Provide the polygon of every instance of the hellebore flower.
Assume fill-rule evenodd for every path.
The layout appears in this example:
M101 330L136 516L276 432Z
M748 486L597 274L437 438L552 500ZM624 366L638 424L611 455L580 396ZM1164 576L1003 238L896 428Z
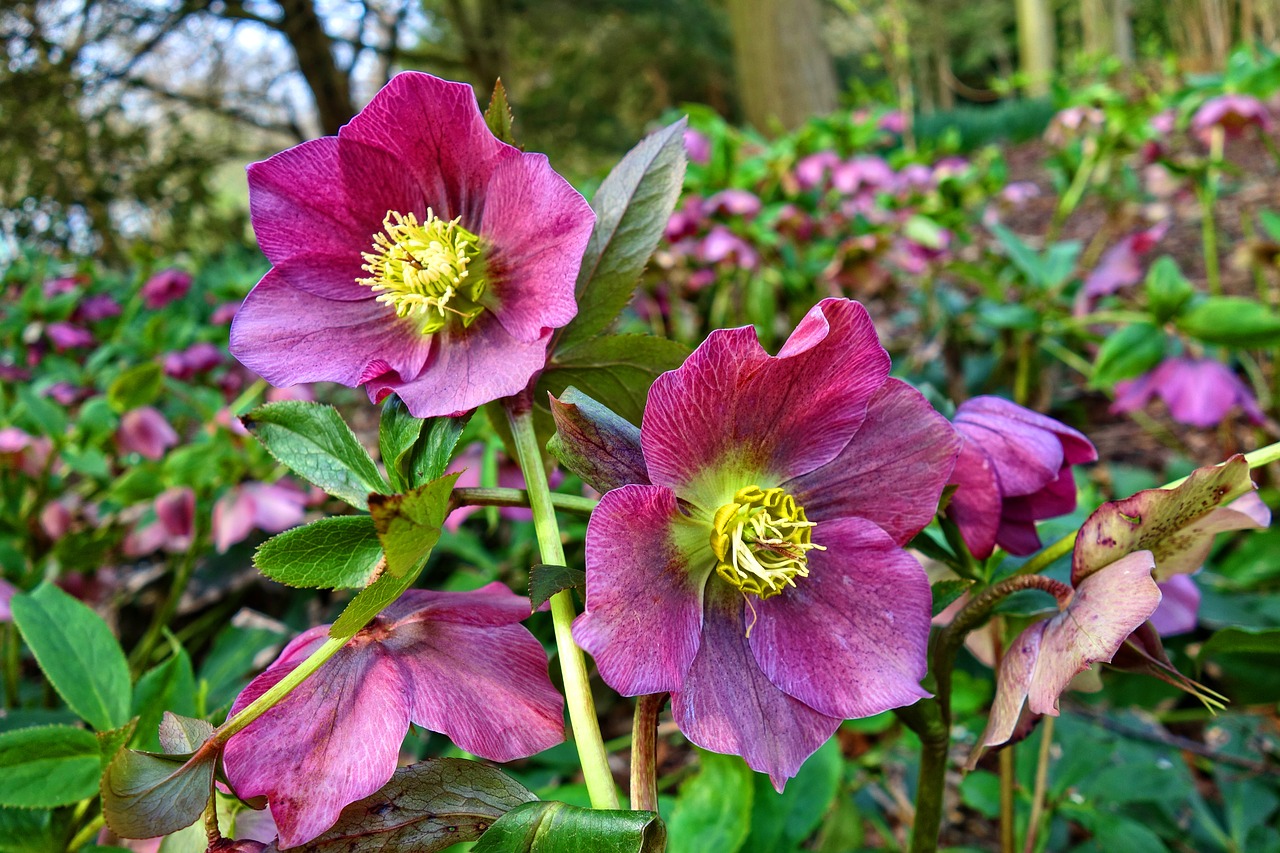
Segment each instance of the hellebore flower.
M1238 94L1225 94L1207 100L1196 112L1191 121L1191 131L1207 145L1213 127L1221 127L1228 138L1239 138L1249 126L1256 126L1261 132L1269 132L1272 127L1272 120L1265 106L1255 97Z
M186 381L201 373L211 370L222 362L223 356L221 349L210 342L197 342L185 350L173 352L166 355L163 361L163 367L166 374L175 378Z
M121 417L116 436L116 444L121 453L136 452L148 459L157 460L164 456L167 449L176 445L179 441L179 437L162 413L152 407L141 407L124 413Z
M685 130L683 134L683 144L689 161L701 165L708 165L711 159L712 145L710 138L706 134L691 128Z
M114 298L106 294L94 294L87 297L78 304L72 316L79 322L92 323L120 315L122 310Z
M670 691L675 721L691 742L714 751L742 755L752 768L768 773L778 790L845 719L872 715L928 696L918 683L925 673L931 597L926 573L902 546L933 517L960 440L917 391L888 376L889 359L863 306L853 301L827 298L808 313L775 357L764 352L752 327L713 331L681 367L657 378L650 391L637 441L630 438L629 484L607 492L592 516L586 534L587 608L572 627L576 641L593 655L604 681L626 696Z
M233 545L247 538L255 528L268 533L278 533L303 523L307 494L284 483L246 483L231 489L215 504L212 521L212 534L217 553L224 553Z
M496 582L473 592L407 591L281 702L228 741L223 759L228 780L241 798L265 796L277 825L281 848L305 843L331 827L344 807L380 789L394 774L399 751L410 723L445 734L463 750L500 763L527 756L563 741L563 699L548 680L546 655L540 643L519 623L529 615L529 601ZM294 639L268 669L252 681L230 708L233 715L274 686L327 639L329 626L315 626Z
M1144 408L1156 395L1164 401L1174 421L1202 429L1214 427L1225 419L1234 406L1239 406L1245 417L1252 423L1262 423L1264 417L1251 390L1225 365L1213 359L1179 357L1167 359L1150 372L1135 379L1118 382L1115 387L1116 398L1111 407L1112 413L1125 413Z
M455 414L521 391L544 365L550 336L575 316L574 284L595 217L585 200L538 154L527 154L496 139L486 126L470 86L410 71L398 75L336 136L309 141L249 167L250 205L255 234L273 267L252 290L231 323L231 354L275 386L328 380L350 386L364 385L373 401L395 391L416 418Z
M762 203L757 195L747 190L732 188L716 193L705 200L705 207L708 213L742 217L748 219L754 218L761 211Z
M1190 575L1178 574L1158 584L1162 597L1160 605L1150 618L1151 626L1162 636L1175 636L1193 631L1198 623L1198 613L1201 600L1200 590Z
M170 268L160 271L149 278L142 286L140 291L147 309L157 310L185 296L189 291L193 280L190 274L182 270Z
M1136 551L1082 579L1073 590L1063 585L1058 595L1060 612L1025 629L1010 646L1000 664L995 697L988 724L968 762L972 768L984 747L999 745L1011 740L1024 704L1031 713L1058 716L1058 698L1073 678L1094 662L1111 660L1129 636L1149 618L1160 603L1161 594L1151 574L1156 564L1150 551Z
M17 427L0 427L0 469L12 467L33 478L42 475L52 453L52 441L44 436L33 436Z
M965 440L951 481L959 486L946 512L958 527L972 555L982 560L990 556L997 544L1012 555L1028 555L1039 549L1040 541L1034 522L1071 512L1076 506L1076 491L1071 465L1096 461L1096 450L1085 436L1057 421L1000 398L985 396L966 401L958 408L953 423Z
M93 336L90 332L69 322L54 322L47 326L45 332L48 338L58 352L62 352L69 349L74 349L92 347L95 343Z
M1097 265L1089 274L1084 283L1082 293L1085 298L1094 298L1113 293L1127 286L1135 284L1142 280L1144 273L1141 264L1141 257L1150 252L1169 230L1171 222L1166 220L1150 228L1130 234L1104 252Z

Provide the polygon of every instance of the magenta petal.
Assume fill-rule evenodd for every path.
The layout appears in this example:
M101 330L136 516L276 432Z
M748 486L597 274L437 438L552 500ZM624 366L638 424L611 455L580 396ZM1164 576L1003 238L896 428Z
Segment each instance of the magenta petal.
M503 160L494 171L488 187L480 233L492 244L486 257L487 271L497 305L493 310L505 330L515 339L529 343L541 339L548 330L566 325L576 315L575 286L578 270L596 219L588 203L566 180L552 170L544 154L524 154Z
M529 756L564 740L563 699L547 678L547 657L540 643L521 625L478 626L429 618L395 625L382 643L409 689L410 719L416 724L447 735L462 749L488 759L501 762Z
M396 629L415 621L432 620L479 626L494 626L517 625L529 616L531 611L529 598L514 593L504 584L496 581L474 590L442 592L416 589L409 590L381 613L379 619Z
M1152 627L1162 636L1173 636L1193 631L1198 623L1198 613L1202 594L1191 575L1178 574L1158 584L1162 597L1160 604L1149 620Z
M759 618L751 633L750 646L759 667L774 685L821 713L844 719L865 717L909 704L930 695L918 685L928 669L926 655L932 612L929 580L919 563L873 523L856 518L819 522L812 538L828 550L809 552L809 577L795 579L796 587L754 604Z
M946 512L959 528L966 545L972 554L979 559L989 558L994 550L1001 519L1002 503L999 481L987 456L970 441L965 441L958 456L951 479L959 486L952 496Z
M1010 554L1017 556L1028 556L1041 548L1041 541L1034 521L1001 517L996 536L996 541L998 545Z
M794 479L785 485L812 521L854 516L873 521L901 546L931 521L961 445L961 438L915 389L897 379L889 379L874 395L867 410L866 419L845 448L828 465Z
M404 72L396 75L357 116L340 130L339 139L378 147L394 156L417 185L426 204L440 219L462 218L462 225L474 232L482 217L487 181L500 159L519 156L518 150L497 140L485 125L472 87L417 72Z
M781 482L809 472L831 461L847 444L864 419L870 399L886 380L890 363L864 307L844 299L826 299L808 312L776 357L769 356L759 344L753 328L714 331L679 369L660 375L651 388L642 423L642 445L652 482L679 489L713 470L735 469L745 476L771 475Z
M401 674L375 642L357 637L277 705L228 741L223 758L228 780L241 798L267 796L283 848L307 842L332 826L343 807L378 790L392 776L409 721L408 691ZM253 681L232 707L232 714L277 683L301 661L296 659L272 667Z
M230 336L230 350L237 359L275 386L328 380L353 387L364 381L370 364L380 360L401 376L417 377L427 359L433 338L421 335L409 321L398 319L390 309L371 298L358 301L335 301L311 294L290 285L278 266L269 271L249 294L233 320Z
M455 415L524 390L535 373L545 367L550 331L534 342L523 342L511 337L492 316L484 314L468 329L451 328L431 337L438 343L425 367L411 381L400 381L394 372L366 379L370 399L377 401L393 391L402 399L411 413L418 418Z
M1127 637L1147 620L1159 605L1161 594L1152 575L1156 564L1150 551L1136 551L1086 577L1079 585L1066 609L1048 621L1028 696L1028 707L1034 713L1058 715L1058 698L1074 676L1096 661L1110 661Z
M593 656L604 681L623 695L631 696L679 689L696 654L702 625L703 590L715 563L707 535L682 519L673 491L660 486L630 485L606 493L589 521L586 539L587 588L586 611L573 623L574 640ZM701 548L691 555L682 544L684 538Z
M1022 521L1033 521L1052 518L1072 512L1076 508L1077 492L1072 471L1070 465L1064 464L1057 477L1038 491L1029 495L1005 498L1002 512L1005 518Z
M782 791L786 780L794 776L805 760L835 732L842 720L820 713L775 687L759 668L746 637L745 604L737 591L714 578L709 586L701 645L682 688L672 693L672 712L679 729L696 745L717 752L741 755L752 769L768 773L776 789Z

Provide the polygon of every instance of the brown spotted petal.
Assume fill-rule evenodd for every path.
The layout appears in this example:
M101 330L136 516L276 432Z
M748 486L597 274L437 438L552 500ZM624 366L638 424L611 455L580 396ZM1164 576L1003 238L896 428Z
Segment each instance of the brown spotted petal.
M1077 586L1086 577L1135 551L1148 550L1154 554L1157 580L1163 581L1174 575L1193 572L1202 564L1211 546L1213 535L1223 531L1267 527L1271 513L1253 493L1255 488L1249 476L1249 467L1243 456L1237 455L1221 465L1196 469L1185 482L1173 489L1154 489L1142 491L1124 500L1105 503L1087 519L1078 536L1073 555L1072 583Z

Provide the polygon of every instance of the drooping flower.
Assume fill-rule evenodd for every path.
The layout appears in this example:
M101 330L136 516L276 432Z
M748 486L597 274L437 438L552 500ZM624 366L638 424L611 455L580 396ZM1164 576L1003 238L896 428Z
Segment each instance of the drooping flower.
M447 735L459 748L494 761L510 761L545 749L563 740L563 699L548 680L546 655L540 643L519 623L529 615L529 601L496 582L473 592L408 591L277 705L228 741L223 758L228 780L241 798L265 796L277 825L281 848L306 843L332 826L343 807L375 792L391 778L410 723ZM317 626L296 637L266 671L252 681L231 707L235 714L280 681L327 639L329 626Z
M185 296L189 291L193 280L190 274L179 269L169 268L152 275L141 287L140 292L147 308L157 310Z
M683 134L683 143L689 161L700 165L706 165L711 161L712 145L710 138L705 134L695 129L690 128L685 130Z
M1191 131L1208 145L1211 130L1219 126L1228 138L1239 138L1249 126L1256 127L1263 132L1270 132L1272 125L1271 116L1263 103L1255 97L1241 94L1225 94L1207 100L1196 112L1191 121Z
M1223 421L1236 405L1251 423L1260 423L1265 419L1251 390L1225 364L1210 358L1176 357L1165 360L1150 372L1134 379L1117 383L1115 388L1116 398L1111 407L1112 413L1125 413L1143 408L1156 396L1164 401L1172 418L1177 422L1203 429L1214 427Z
M116 444L121 453L137 452L145 458L156 460L162 457L168 448L175 446L179 442L179 437L162 413L153 407L145 406L123 413L116 435Z
M210 342L197 342L185 350L172 352L166 355L163 361L163 367L166 374L175 378L186 381L201 373L207 372L220 364L224 358L220 348Z
M84 323L95 323L121 314L121 308L114 298L107 294L100 293L88 296L76 306L73 317L76 321Z
M1031 554L1041 546L1034 522L1071 512L1076 506L1076 491L1071 465L1095 461L1097 451L1083 434L1055 420L1000 398L983 395L964 402L957 410L953 423L965 440L951 481L958 485L946 513L956 523L970 552L981 560L990 556L997 544L1014 556Z
M1104 252L1097 265L1086 278L1082 291L1085 298L1094 298L1113 293L1127 286L1135 284L1142 280L1144 273L1141 263L1142 256L1150 252L1169 230L1172 221L1166 220L1149 228L1130 234Z
M544 367L549 336L575 316L574 283L595 217L585 200L538 154L527 154L496 139L486 126L470 87L410 71L398 75L336 136L309 141L249 167L251 215L260 246L273 266L248 296L231 324L231 352L275 386L322 381L365 387L373 401L395 391L417 418L458 413L523 390L534 373Z
M778 789L846 718L868 716L921 699L930 616L930 589L924 570L901 546L932 519L960 440L917 391L888 377L889 359L863 306L848 300L827 298L810 311L774 358L762 350L752 327L714 331L680 368L659 377L650 390L631 467L648 479L607 492L591 518L586 538L587 610L574 624L574 638L594 656L604 681L626 696L671 691L675 721L689 739L705 749L742 755L751 767L768 773Z
M1146 621L1159 605L1161 594L1151 575L1155 565L1151 551L1136 551L1086 577L1073 588L1062 585L1058 595L1060 612L1025 629L1011 644L1001 662L997 677L996 694L986 729L969 761L971 768L984 748L1009 742L1024 706L1033 714L1058 716L1058 698L1075 676L1096 661L1111 661L1128 637Z

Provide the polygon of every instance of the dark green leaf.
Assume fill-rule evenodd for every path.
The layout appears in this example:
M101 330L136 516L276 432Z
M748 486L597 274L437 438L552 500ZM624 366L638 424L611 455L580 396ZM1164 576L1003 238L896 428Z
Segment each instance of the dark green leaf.
M376 793L344 808L333 827L307 844L289 849L301 853L360 853L364 851L412 850L416 853L433 853L456 843L474 840L510 809L537 800L534 795L500 771L474 761L440 757L396 770L391 780ZM271 845L270 853L278 849Z
M194 715L196 711L194 698L196 692L194 675L191 661L186 651L178 645L175 654L143 675L134 689L133 714L137 717L139 737L134 745L141 750L159 751L161 747L158 732L162 717L166 712Z
M1280 214L1267 210L1262 210L1259 215L1260 224L1270 240L1280 243Z
M473 853L661 853L665 848L666 834L661 820L652 812L587 809L556 802L530 802L512 809L489 828L473 848Z
M932 585L933 605L933 613L935 617L961 596L973 585L972 581L957 579L940 581Z
M364 515L325 518L280 534L260 545L254 556L254 566L266 577L289 586L312 588L363 588L372 580L382 554L382 547L372 517Z
M379 446L381 458L392 488L397 492L404 491L413 486L404 477L404 460L420 436L424 422L410 414L402 400L396 394L390 394L383 403L379 425Z
M0 807L0 853L45 853L60 849L53 831L51 812L17 808Z
M404 476L409 487L415 488L443 475L452 457L454 451L471 417L469 413L458 417L440 417L427 421L405 464Z
M1145 288L1150 309L1158 321L1162 323L1177 315L1194 293L1194 288L1190 281L1183 275L1176 261L1171 256L1162 256L1152 264L1145 281Z
M109 386L107 392L107 401L118 414L147 405L155 401L160 392L164 374L161 365L155 362L146 362L134 366L121 373Z
M94 796L97 792L97 780L101 770L98 741L94 734L84 729L60 726L21 729L0 734L0 805L29 808L50 808L69 804Z
M130 717L131 682L125 657L116 639L104 621L86 605L49 583L43 583L28 595L14 595L12 602L13 618L47 678L70 708L96 730L106 731L124 724Z
M530 572L529 583L529 593L532 610L536 610L558 592L568 589L575 588L585 596L585 572L581 570L557 565L540 564L533 567Z
M1179 329L1191 336L1208 343L1240 347L1257 347L1270 346L1280 343L1280 316L1254 299L1243 297L1210 297L1198 303L1181 315L1178 321Z
M1265 655L1269 656L1280 655L1280 629L1262 630L1253 630L1238 628L1226 628L1215 633L1204 643L1198 655L1198 660L1205 661L1219 654L1230 653L1241 653L1253 655Z
M513 116L508 101L505 89L500 79L495 82L489 105L484 114L486 124L495 137L501 141L513 146L519 147L515 139L513 128Z
M713 850L732 853L742 848L751 828L751 816L754 805L754 774L740 758L698 749L700 771L681 786L678 799L669 821L670 846L669 853L700 853Z
M103 812L107 825L116 833L127 838L148 838L179 831L198 820L212 794L214 772L218 757L218 750L203 747L190 756L163 756L127 749L121 750L111 762L101 780Z
M1166 340L1164 332L1155 325L1147 323L1134 323L1107 337L1103 342L1094 363L1089 385L1094 388L1109 388L1119 381L1135 377L1155 367L1165 355Z
M214 733L214 727L207 721L183 716L165 711L159 729L159 739L165 752L169 754L182 754L195 753Z
M649 389L657 375L680 366L690 353L686 346L675 341L646 335L613 335L594 338L576 347L557 353L539 383L536 402L546 411L548 393L560 398L570 385L633 424L640 422Z
M606 407L570 386L558 399L551 398L551 411L556 424L556 433L548 444L548 449L566 469L577 475L593 488L602 493L627 484L648 482L648 476L641 449L639 429Z
M384 574L352 600L330 629L330 637L352 636L380 611L397 598L416 580L440 536L442 524L447 513L451 491L458 475L454 473L437 479L404 495L378 496L371 501L370 508L386 558L386 569Z
M331 406L299 401L281 401L260 406L241 418L244 424L275 458L299 475L333 495L360 509L366 509L369 493L387 493L391 491L372 459L337 411Z
M1005 250L1008 256L1013 263L1021 272L1028 283L1039 286L1045 284L1046 274L1044 263L1039 254L1013 233L1001 225L992 225L991 230Z
M750 819L750 832L742 849L754 851L798 851L801 845L815 830L830 807L839 789L844 765L838 742L833 737L807 759L795 778L791 779L782 793L777 793L767 775L753 773L754 796Z
M642 140L623 158L602 183L591 202L598 218L580 268L576 288L578 313L574 320L553 338L552 352L577 346L609 327L631 298L636 283L662 235L682 189L686 163L683 135L687 122L682 119Z

